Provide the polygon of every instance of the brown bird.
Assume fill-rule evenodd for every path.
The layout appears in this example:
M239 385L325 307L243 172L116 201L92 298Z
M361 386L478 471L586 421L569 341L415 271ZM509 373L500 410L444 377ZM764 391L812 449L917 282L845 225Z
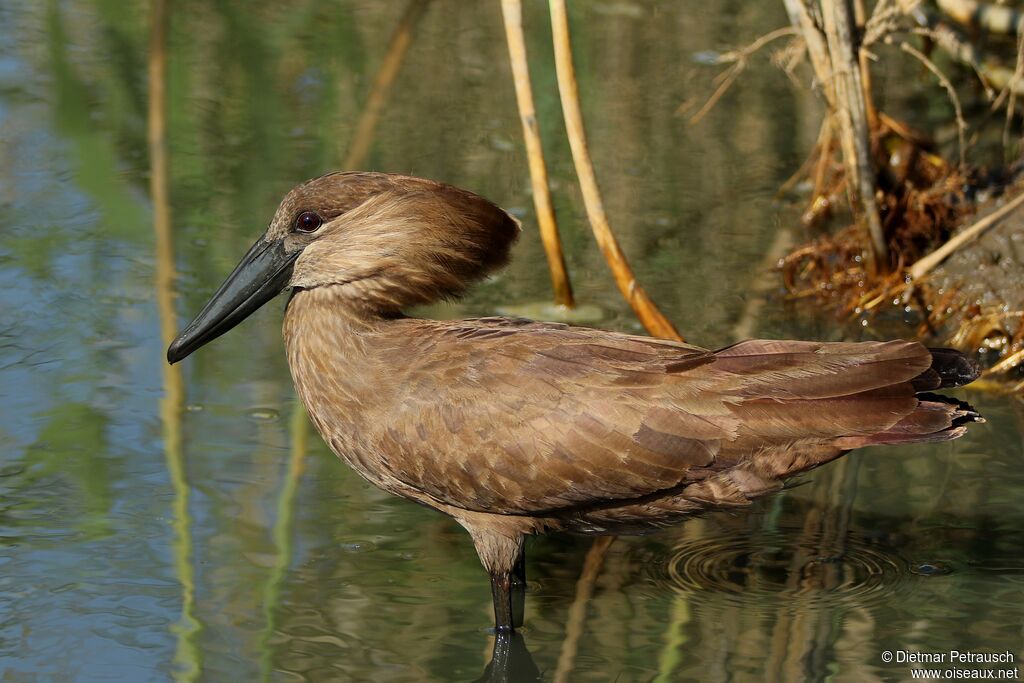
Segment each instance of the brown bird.
M564 325L494 317L454 321L415 320L402 314L412 306L455 296L505 262L519 230L517 222L494 204L468 191L420 178L374 173L335 173L306 182L287 193L266 231L197 316L167 350L168 362L175 363L231 328L284 289L292 289L283 324L288 361L299 396L323 438L340 458L378 487L449 514L469 532L491 581L497 630L511 629L522 624L525 536L550 530L599 535L644 531L711 510L740 508L782 487L784 479L829 462L849 450L870 445L946 441L960 437L979 415L965 402L923 392L966 384L978 376L978 367L954 349L928 349L914 341L847 343L751 340L713 351L681 343Z

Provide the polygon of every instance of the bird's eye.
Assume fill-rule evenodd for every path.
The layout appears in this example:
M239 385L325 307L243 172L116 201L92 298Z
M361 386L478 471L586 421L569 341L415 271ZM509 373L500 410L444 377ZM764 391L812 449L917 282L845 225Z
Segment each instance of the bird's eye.
M311 233L317 230L323 224L323 219L316 212L306 211L298 215L295 222L295 228L298 232Z

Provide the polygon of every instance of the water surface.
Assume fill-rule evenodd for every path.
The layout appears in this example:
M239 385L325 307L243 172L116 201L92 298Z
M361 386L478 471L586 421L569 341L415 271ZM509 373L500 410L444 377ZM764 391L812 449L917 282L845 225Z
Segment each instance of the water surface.
M336 461L298 413L279 338L281 305L273 304L169 373L164 367L157 269L171 257L156 247L146 132L148 11L144 3L15 0L0 7L0 409L0 678L8 681L439 681L475 679L491 657L489 588L466 534L441 514L381 493ZM970 394L989 421L955 444L865 450L814 472L803 485L756 505L750 514L717 514L642 538L620 538L598 559L589 540L558 535L530 541L526 647L547 680L904 680L909 667L882 662L885 649L1008 651L1023 656L1024 534L1021 403ZM597 1L572 4L570 14L588 133L611 220L642 282L689 339L709 347L729 343L740 334L838 339L906 333L836 325L829 317L758 295L779 231L794 226L798 208L775 200L776 191L814 143L822 111L815 97L760 60L702 123L691 128L676 109L711 92L707 53L747 42L786 21L780 3ZM282 193L296 182L342 165L404 2L173 2L168 42L169 229L173 232L176 325L195 312L266 224ZM515 212L526 226L511 267L458 304L425 311L435 316L479 315L549 300L550 288L535 221L497 3L433 0L424 12L360 167L428 176L473 189ZM526 2L526 22L539 114L577 299L602 311L603 327L640 330L616 292L587 226L560 120L545 3ZM596 578L589 603L579 601L577 584L589 553ZM909 99L926 87L915 79L903 85Z

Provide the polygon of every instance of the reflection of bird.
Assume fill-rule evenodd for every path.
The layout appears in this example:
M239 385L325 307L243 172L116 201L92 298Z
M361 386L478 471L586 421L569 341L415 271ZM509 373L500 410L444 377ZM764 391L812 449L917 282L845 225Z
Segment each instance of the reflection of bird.
M543 676L537 666L521 634L517 632L499 630L494 640L491 659L480 676L475 683L505 683L534 682L543 680Z
M955 350L929 350L914 341L834 343L753 340L712 351L684 344L564 325L496 318L441 322L403 317L408 307L456 295L505 261L518 231L516 222L496 206L472 193L426 180L373 173L330 174L298 186L285 197L266 232L167 353L173 363L228 330L287 286L293 289L283 324L288 360L298 392L318 430L336 454L376 486L450 514L469 531L491 580L498 629L521 623L525 535L556 529L598 535L660 527L710 509L733 509L780 488L785 478L821 465L851 449L869 445L945 441L959 437L978 416L970 406L946 397L919 392L966 384L978 375L977 367Z

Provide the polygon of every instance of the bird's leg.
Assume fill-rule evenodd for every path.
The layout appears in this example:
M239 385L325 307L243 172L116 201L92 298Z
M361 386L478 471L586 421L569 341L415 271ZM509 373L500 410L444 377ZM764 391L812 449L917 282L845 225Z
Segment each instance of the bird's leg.
M498 515L479 515L474 517L464 510L456 519L470 534L482 563L490 577L495 618L495 629L499 632L510 632L523 624L525 577L524 550L524 536L515 520L511 523Z
M498 572L490 574L495 617L495 629L500 632L511 632L523 625L524 619L526 585L525 550L520 550L510 572Z
M524 622L524 615L527 584L526 577L525 552L525 547L520 553L511 573L511 593L512 621L514 629L522 626Z
M511 573L497 573L490 576L495 619L495 629L499 632L510 632L514 630L513 609L511 589Z

